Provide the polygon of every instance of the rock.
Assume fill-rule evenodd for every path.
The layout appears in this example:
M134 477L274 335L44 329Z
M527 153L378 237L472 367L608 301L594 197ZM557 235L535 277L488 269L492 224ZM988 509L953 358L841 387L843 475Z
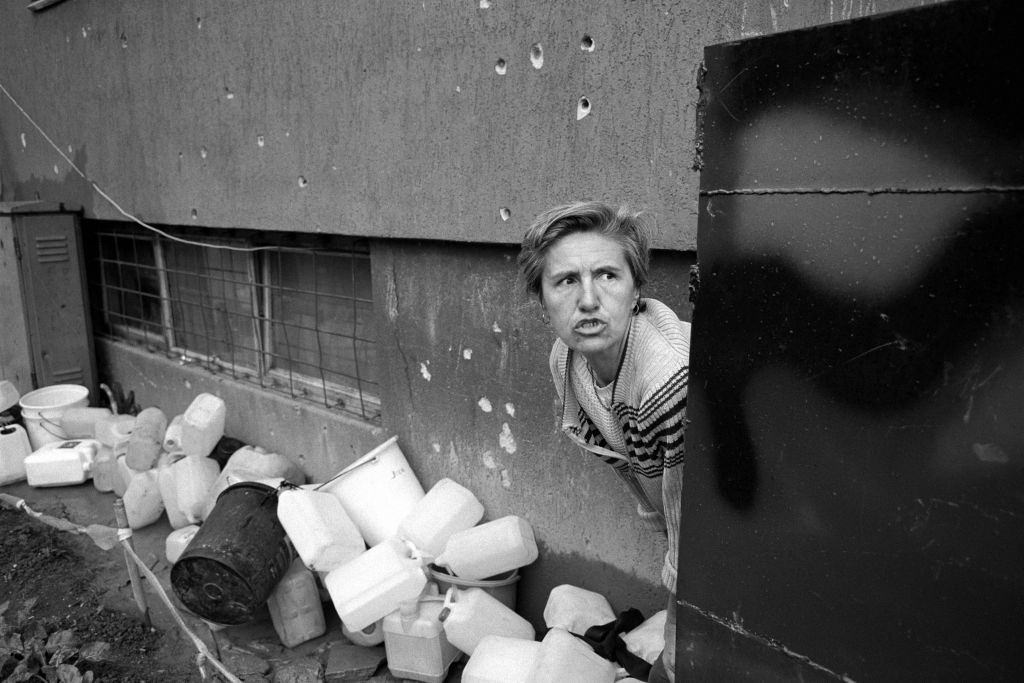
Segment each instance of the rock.
M303 657L283 664L275 669L273 679L274 683L318 683L323 680L320 661L310 657Z
M386 655L384 646L367 647L349 644L345 642L336 642L329 648L325 673L325 680L329 683L344 681L362 681L370 678L386 659Z
M265 660L253 654L234 648L221 649L221 662L231 671L239 677L251 674L264 674L270 671L271 665Z

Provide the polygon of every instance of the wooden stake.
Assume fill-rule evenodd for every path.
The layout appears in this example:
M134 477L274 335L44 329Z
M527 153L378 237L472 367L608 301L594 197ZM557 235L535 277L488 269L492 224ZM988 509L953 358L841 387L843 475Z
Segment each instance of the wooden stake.
M139 570L129 553L125 549L125 559L134 598L142 616L143 622L147 627L151 627L151 621L142 586ZM127 538L122 539L122 543L126 543L134 553L134 547L130 532L130 527L122 498L116 497L114 501L114 511L117 525L119 529L128 530Z

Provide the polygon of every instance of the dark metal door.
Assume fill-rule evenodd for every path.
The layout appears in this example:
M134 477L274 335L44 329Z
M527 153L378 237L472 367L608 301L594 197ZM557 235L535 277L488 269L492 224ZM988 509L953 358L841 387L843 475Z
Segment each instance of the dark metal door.
M1016 2L952 2L840 24L711 47L705 53L699 245L700 286L694 309L688 445L680 550L679 679L722 679L1019 680L1024 670L1024 297L1024 11Z
M94 365L94 345L84 277L84 262L78 215L57 206L41 203L10 204L5 211L12 217L21 277L28 342L36 387L65 383L80 384L89 388L95 400L97 389ZM22 393L31 389L23 386Z

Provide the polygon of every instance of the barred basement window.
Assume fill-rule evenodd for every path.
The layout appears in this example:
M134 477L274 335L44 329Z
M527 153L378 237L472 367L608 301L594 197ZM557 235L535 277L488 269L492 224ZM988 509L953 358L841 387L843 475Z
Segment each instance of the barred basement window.
M105 338L136 343L156 352L301 400L349 413L371 422L379 422L377 354L373 322L369 251L364 240L330 236L235 230L205 230L159 227L164 232L187 243L159 235L132 223L84 221L88 274L96 333Z

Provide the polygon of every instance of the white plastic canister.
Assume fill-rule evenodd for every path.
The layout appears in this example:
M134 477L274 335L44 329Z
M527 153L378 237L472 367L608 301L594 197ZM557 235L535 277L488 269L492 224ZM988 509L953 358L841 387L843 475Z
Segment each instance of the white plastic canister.
M348 640L354 644L366 647L371 647L384 643L383 618L361 629L354 631L350 629L342 622L342 633Z
M226 414L226 404L221 398L209 393L199 393L182 415L181 426L181 449L189 455L208 456L212 451L224 433Z
M11 424L0 428L0 485L4 485L25 480L26 478L25 460L32 452L31 446L25 430L19 424Z
M169 563L173 565L178 559L199 530L200 526L192 524L178 528L168 534L165 540L165 555Z
M273 626L282 644L286 647L291 648L324 634L326 630L326 623L314 576L310 570L305 567L299 558L292 562L288 570L276 585L268 599L267 603Z
M356 558L366 550L366 545L358 529L348 516L339 500L329 493L303 488L285 488L278 493L277 511L278 519L306 567L319 572L332 570Z
M78 484L83 482L90 477L93 459L100 446L97 440L82 439L47 443L26 457L24 461L27 483L34 487L63 486Z
M61 425L68 438L96 438L96 426L99 421L104 420L112 416L112 412L107 408L97 407L76 407L65 410L60 419Z
M329 572L323 581L342 623L352 631L358 631L381 619L396 609L402 602L416 598L424 589L427 579L421 560L412 556L412 548L395 537L380 543L353 560Z
M499 635L511 638L518 638L532 641L535 637L535 631L528 621L492 596L481 588L458 589L453 587L447 590L443 609L439 615L449 642L467 654L472 655L480 640L487 635Z
M532 670L541 646L541 642L488 634L481 639L463 670L461 677L461 683L532 683L528 677Z
M446 567L457 576L470 579L483 579L530 564L538 558L538 551L532 528L526 520L513 514L505 517L454 533L448 540L444 550L433 562L438 565Z
M601 594L568 584L562 584L551 589L543 613L543 617L548 628L560 627L574 634L584 635L591 626L605 624L615 620L616 616L608 600Z
M460 650L450 644L438 619L443 604L440 597L406 601L395 611L386 616L383 621L384 640L388 667L391 674L398 679L440 683L444 681L451 665L461 654Z
M126 514L129 525L132 529L138 529L155 523L163 513L165 509L159 486L157 468L140 472L134 470L123 497Z
M338 498L368 544L374 546L397 534L399 525L425 493L421 485L397 443L397 437L393 436L347 467L333 480L320 488Z
M590 645L561 628L551 628L544 637L528 678L531 683L563 683L567 681L586 681L590 683L611 683L615 681L617 667L596 653Z
M484 507L471 491L449 478L442 478L413 507L399 525L397 536L411 542L418 548L433 557L439 555L452 534L472 527L480 521L484 514Z
M179 529L192 524L179 509L177 496L178 490L176 480L176 471L171 467L185 456L180 453L162 453L156 469L157 473L158 486L168 520L172 529Z
M45 444L68 440L60 423L61 417L66 410L77 407L84 407L88 405L89 388L80 385L58 384L45 387L29 392L19 399L23 420L33 451L39 450Z
M156 466L162 447L164 434L167 426L167 419L165 413L158 407L147 407L138 414L128 441L126 454L128 466L137 471L145 471Z
M173 471L176 490L176 505L189 524L196 524L204 520L203 513L210 492L220 473L220 467L216 461L206 456L187 455L171 465Z

